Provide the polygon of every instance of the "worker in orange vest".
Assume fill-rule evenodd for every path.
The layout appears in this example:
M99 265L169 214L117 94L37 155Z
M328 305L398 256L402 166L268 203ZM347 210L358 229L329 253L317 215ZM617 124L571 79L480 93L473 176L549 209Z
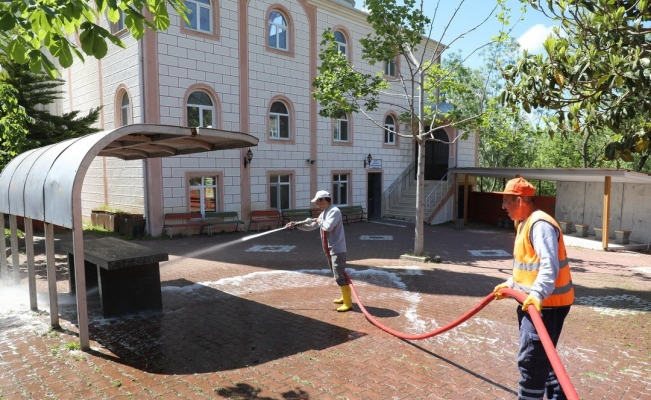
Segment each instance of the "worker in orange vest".
M548 399L567 399L551 366L527 309L531 304L539 312L553 344L557 345L565 319L574 300L574 290L562 232L557 222L550 216L536 207L533 200L535 187L523 178L515 178L508 182L503 192L495 192L503 195L502 208L506 210L511 219L520 222L515 241L513 274L506 282L496 286L494 290L495 298L499 300L508 297L498 291L503 288L510 288L527 294L526 300L517 309L519 325L519 342L518 365L520 373L518 398L527 400L542 399L545 394Z

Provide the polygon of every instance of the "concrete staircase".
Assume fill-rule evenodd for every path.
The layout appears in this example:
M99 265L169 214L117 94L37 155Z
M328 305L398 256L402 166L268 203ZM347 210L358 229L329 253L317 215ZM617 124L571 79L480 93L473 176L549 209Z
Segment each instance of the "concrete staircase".
M386 212L383 216L385 218L389 218L408 221L415 222L416 206L416 190L417 188L415 179L413 182L410 182L410 186L403 191L401 196ZM425 196L431 192L438 183L438 181L425 181Z

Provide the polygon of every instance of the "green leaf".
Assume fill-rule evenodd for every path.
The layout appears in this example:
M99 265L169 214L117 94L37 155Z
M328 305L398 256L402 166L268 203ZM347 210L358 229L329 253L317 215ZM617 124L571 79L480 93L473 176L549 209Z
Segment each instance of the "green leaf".
M0 30L5 31L9 31L13 29L16 23L15 17L10 13L4 11L0 13Z
M11 42L7 48L7 51L13 60L20 64L24 64L27 60L27 52L25 48L21 42L17 38Z

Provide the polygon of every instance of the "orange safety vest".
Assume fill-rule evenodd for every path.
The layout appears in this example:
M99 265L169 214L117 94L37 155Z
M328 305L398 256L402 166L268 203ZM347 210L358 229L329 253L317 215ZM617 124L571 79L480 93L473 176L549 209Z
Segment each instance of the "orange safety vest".
M514 248L514 266L513 273L514 289L526 293L530 293L531 289L538 274L540 266L540 258L536 253L530 240L530 231L535 222L542 220L550 223L555 227L559 234L558 258L559 264L559 271L555 283L555 287L553 291L542 303L542 307L559 307L572 305L574 300L574 290L571 277L570 268L567 259L567 255L562 232L556 221L550 216L542 211L538 210L531 214L524 224L521 224L519 231L516 237Z

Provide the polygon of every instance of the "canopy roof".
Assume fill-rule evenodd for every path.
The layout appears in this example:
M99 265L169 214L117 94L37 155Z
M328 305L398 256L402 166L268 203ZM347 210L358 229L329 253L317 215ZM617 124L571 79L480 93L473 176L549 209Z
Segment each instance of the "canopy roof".
M125 160L143 159L247 147L257 145L259 139L247 134L208 128L192 128L175 126L148 124L133 124L113 130L96 133L31 150L19 155L8 164L0 175L0 213L21 216L54 224L73 229L73 218L81 218L81 209L78 216L73 214L73 201L81 199L81 189L87 169L96 156L116 157Z
M587 168L541 168L537 169L523 168L452 168L448 172L484 177L504 178L511 179L518 175L528 180L568 181L571 182L598 182L603 183L606 176L611 176L611 183L640 183L651 184L651 175L639 172L627 170Z

